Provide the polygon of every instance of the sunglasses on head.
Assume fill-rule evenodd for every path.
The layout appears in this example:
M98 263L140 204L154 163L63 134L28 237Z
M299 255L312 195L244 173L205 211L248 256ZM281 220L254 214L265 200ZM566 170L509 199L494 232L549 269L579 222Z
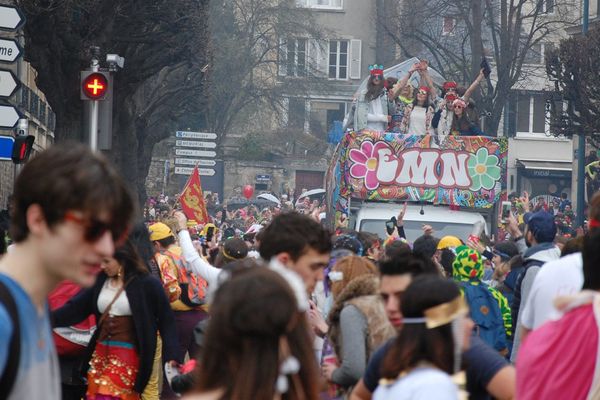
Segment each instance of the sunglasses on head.
M64 221L70 221L82 226L84 229L84 237L87 242L95 242L101 238L107 231L110 231L114 243L118 244L122 244L127 236L127 229L122 230L113 228L110 224L93 218L86 218L68 210L64 216Z

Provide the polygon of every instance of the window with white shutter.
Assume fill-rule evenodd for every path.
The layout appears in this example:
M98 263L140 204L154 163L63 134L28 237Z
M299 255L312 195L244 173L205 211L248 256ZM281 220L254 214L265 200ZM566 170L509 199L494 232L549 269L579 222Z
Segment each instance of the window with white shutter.
M352 39L350 42L350 71L349 73L350 79L361 79L361 60L362 44L361 40L356 39Z
M331 79L342 80L348 80L349 55L349 40L330 40L329 45L328 77Z

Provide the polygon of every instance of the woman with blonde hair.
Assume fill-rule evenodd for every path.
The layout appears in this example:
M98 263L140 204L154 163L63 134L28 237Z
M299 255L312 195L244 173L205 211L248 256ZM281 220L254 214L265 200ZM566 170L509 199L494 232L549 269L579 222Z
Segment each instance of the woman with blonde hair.
M367 362L374 350L395 334L394 329L387 319L383 304L379 296L379 283L377 267L371 262L364 258L353 255L341 259L336 263L329 275L334 300L334 304L329 314L329 328L328 337L337 357L338 362L324 362L323 371L328 380L342 388L341 392L349 392L351 387L361 378L366 368Z

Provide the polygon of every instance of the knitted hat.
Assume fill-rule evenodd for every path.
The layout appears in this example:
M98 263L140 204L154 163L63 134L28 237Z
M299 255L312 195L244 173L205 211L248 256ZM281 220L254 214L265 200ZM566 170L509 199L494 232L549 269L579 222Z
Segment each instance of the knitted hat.
M480 280L484 273L481 255L477 251L465 246L460 246L457 250L456 257L453 263L453 277L457 280L465 281L466 280Z

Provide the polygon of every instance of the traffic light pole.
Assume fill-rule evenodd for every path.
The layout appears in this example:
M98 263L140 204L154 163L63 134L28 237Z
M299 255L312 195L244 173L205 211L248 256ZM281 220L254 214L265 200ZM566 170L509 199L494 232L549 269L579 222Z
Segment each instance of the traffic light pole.
M578 148L577 153L578 159L577 168L578 166L577 183L577 202L576 226L583 226L585 217L585 171L584 173L585 165L585 160L586 142L584 133L583 131L578 134ZM588 32L589 16L589 0L583 0L582 33L584 37ZM588 199L589 202L592 199Z
M99 104L99 100L90 100L90 129L89 133L90 147L92 151L97 151L98 147L98 124ZM99 54L100 50L99 47L91 47L92 56L91 65L91 69L94 73L99 71Z

